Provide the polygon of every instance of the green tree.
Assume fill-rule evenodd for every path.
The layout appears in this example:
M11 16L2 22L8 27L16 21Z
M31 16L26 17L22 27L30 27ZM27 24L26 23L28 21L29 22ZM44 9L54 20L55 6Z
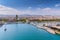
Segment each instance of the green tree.
M9 20L7 19L2 19L2 21L7 22Z

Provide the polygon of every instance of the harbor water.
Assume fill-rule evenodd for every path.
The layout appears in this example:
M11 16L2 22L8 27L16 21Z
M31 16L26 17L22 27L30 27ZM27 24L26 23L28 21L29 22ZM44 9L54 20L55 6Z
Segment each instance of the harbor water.
M17 23L19 24L16 23L12 23L14 24L7 24L3 25L0 29L0 40L60 40L60 35L52 34L42 29L37 28L37 27L30 24L23 24ZM7 29L5 32L4 29Z

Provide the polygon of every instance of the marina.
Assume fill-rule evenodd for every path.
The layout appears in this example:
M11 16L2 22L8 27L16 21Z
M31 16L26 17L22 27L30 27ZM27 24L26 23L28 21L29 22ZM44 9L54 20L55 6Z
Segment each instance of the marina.
M42 25L33 23L30 24L37 26L35 27L37 27L41 29L43 29L50 33L55 34L60 34L60 24L56 23L58 24L53 24L51 25L50 23L50 25L46 23Z
M0 0L0 40L60 40L60 0Z

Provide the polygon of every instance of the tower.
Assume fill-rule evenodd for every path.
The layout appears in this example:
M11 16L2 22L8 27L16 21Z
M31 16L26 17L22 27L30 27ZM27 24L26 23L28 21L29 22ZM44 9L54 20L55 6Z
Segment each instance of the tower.
M16 23L18 20L18 15L16 15Z

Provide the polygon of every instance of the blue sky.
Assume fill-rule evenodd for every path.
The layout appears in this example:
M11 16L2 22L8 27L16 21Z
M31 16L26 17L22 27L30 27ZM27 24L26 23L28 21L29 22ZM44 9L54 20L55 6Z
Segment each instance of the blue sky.
M27 8L28 10L28 8L34 11L36 11L36 9L45 9L47 8L49 10L51 8L52 8L54 12L54 9L56 12L56 10L59 11L60 11L60 0L0 0L0 5L2 5L13 8L20 10L22 10L26 11ZM57 10L57 9L58 9L59 10ZM40 11L41 11L42 10L40 10ZM38 11L38 13L39 13L39 12ZM43 14L44 14L44 13L43 12Z
M11 7L19 9L27 9L25 8L29 7L38 8L36 7L44 8L49 7L54 8L55 3L56 4L60 4L60 0L0 0L0 4Z

